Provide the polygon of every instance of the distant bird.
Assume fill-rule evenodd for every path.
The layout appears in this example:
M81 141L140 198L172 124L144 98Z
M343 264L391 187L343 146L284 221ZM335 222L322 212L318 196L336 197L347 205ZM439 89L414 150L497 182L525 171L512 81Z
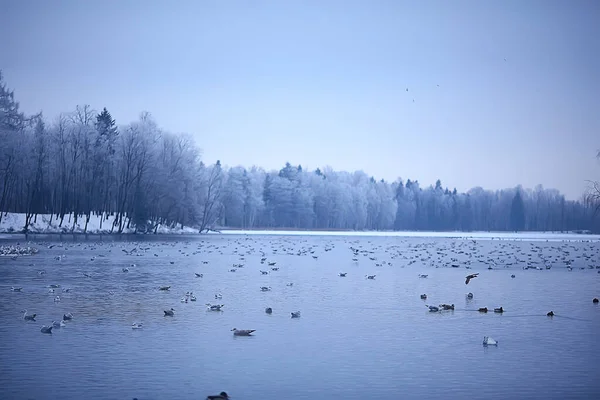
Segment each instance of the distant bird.
M195 276L198 278L202 278L203 276L203 274L199 273L195 273Z
M468 284L469 283L471 279L475 278L480 274L478 273L473 273L475 274L471 274L467 276L466 275L466 279L465 284Z
M260 287L260 290L264 292L272 290L271 289L271 287L267 287L263 286L264 287Z
M52 333L53 326L45 326L45 325L41 327L41 333L50 334Z
M63 315L63 319L64 321L68 321L73 319L73 315L72 313L68 313Z
M478 311L483 313L487 313L488 311L487 307L482 307L484 308L479 308Z
M239 330L235 328L231 329L232 332L233 330L233 335L236 336L251 336L252 333L256 331L257 330Z
M421 294L420 297L422 300L426 300L427 299L427 295L425 294Z
M342 277L346 277L347 273L339 273L339 276Z
M430 306L426 305L428 308L430 312L437 312L439 311L439 307L434 306Z
M468 299L472 299L474 297L473 293L469 292L467 295L467 297Z
M498 307L500 308L494 308L494 312L497 313L502 313L504 312L503 307Z
M300 318L301 313L299 312L301 311L297 311L295 312L291 312L291 318Z
M142 329L143 325L142 323L133 323L132 325L132 329Z
M553 311L551 311L547 313L548 318L549 317L553 317L554 315Z
M268 314L272 314L272 309L271 307L267 307L265 310L266 313Z
M158 289L161 291L166 291L170 290L170 287L172 286L163 286Z
M454 304L449 305L447 304L441 304L438 306L444 310L454 310L455 308Z
M599 303L599 299L598 298L594 298L593 301L594 305L595 304Z
M207 306L209 311L223 311L221 310L224 306L223 304L219 305L211 305L210 303L206 303L206 307Z
M418 274L419 278L427 278L428 276L428 274L419 274L419 276Z
M365 275L367 279L371 279L371 280L375 279L376 275Z
M176 311L172 308L169 310L164 310L164 314L165 318L167 316L172 316L170 317L174 316L174 311Z
M11 291L17 292L21 292L22 291L22 287L11 287Z
M513 273L511 276L511 278L515 278L516 277Z
M498 342L495 340L487 336L484 336L483 343L484 346L497 346Z
M218 395L211 395L207 396L206 400L228 400L229 398L228 394L226 392L222 392Z

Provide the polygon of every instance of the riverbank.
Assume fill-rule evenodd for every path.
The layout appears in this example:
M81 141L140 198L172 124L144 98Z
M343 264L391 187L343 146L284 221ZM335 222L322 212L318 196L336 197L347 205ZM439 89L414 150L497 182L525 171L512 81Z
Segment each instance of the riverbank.
M115 220L116 216L106 215L91 215L86 225L86 216L79 216L76 222L73 214L65 215L61 225L61 220L56 215L46 214L38 214L37 218L33 217L28 226L28 233L35 234L117 234L117 228L113 229L113 224ZM26 214L22 213L4 213L0 225L0 234L23 234L26 220ZM190 227L172 227L160 224L151 233L162 234L198 234L198 230ZM123 228L122 234L131 234L136 233L133 226Z

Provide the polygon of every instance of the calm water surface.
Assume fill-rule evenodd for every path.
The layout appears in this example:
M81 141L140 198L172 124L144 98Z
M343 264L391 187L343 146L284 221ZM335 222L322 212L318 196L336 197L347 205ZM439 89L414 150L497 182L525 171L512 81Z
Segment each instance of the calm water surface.
M600 306L592 303L592 297L600 297L600 273L590 267L600 267L599 243L514 242L419 238L288 236L214 236L198 238L168 238L139 242L90 239L64 243L32 242L41 249L38 255L16 258L0 257L0 337L0 399L197 399L225 390L236 399L312 399L333 396L345 399L583 399L600 398ZM72 312L75 319L51 335L40 334L40 326L60 319L65 312ZM429 313L425 304L455 303L455 312ZM257 330L254 337L233 337L231 328ZM49 283L71 288L70 293L47 293ZM504 315L473 311L483 307L505 307ZM223 312L206 312L206 302L226 304ZM193 291L199 301L185 304L179 301L187 291ZM499 340L498 347L482 347L484 334ZM552 265L552 270L522 270L525 265ZM35 322L23 321L20 310L38 314ZM262 255L281 269L277 270L260 263ZM465 286L465 275L475 272L481 274ZM302 310L301 319L290 319L290 311ZM131 330L132 322L143 322L143 330ZM171 306L176 310L173 318L162 316ZM246 265L235 272L228 272L238 262ZM157 290L161 285L171 285L169 293ZM10 286L24 287L22 292L10 292ZM273 287L270 292L260 292L260 285ZM359 249L356 263L350 246ZM365 280L365 274L376 274L376 280ZM557 314L553 319L544 315L552 309ZM264 314L267 306L273 307L273 315ZM121 251L138 248L131 256ZM338 277L338 272L348 272L347 278ZM222 293L222 300L214 300L215 293ZM4 240L0 244L14 244L16 240ZM62 298L58 304L52 300L56 294ZM427 293L427 302L418 296ZM566 269L569 260L574 271ZM194 272L205 274L195 279Z

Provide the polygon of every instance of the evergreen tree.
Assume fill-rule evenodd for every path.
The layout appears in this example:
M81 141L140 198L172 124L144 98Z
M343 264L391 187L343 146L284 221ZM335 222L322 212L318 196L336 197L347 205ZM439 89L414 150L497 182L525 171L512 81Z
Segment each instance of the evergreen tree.
M525 229L525 212L524 203L519 189L517 191L512 201L510 217L511 223L511 229L515 231L521 231Z
M97 115L96 120L96 129L98 133L96 141L96 146L105 145L109 154L113 155L115 151L115 147L114 144L118 133L115 121L105 107L101 113Z

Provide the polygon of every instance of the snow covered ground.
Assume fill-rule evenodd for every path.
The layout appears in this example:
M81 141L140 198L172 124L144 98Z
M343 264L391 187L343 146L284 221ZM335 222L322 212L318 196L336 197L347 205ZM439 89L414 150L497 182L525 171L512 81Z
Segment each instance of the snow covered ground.
M571 241L600 241L600 235L552 232L444 232L426 232L404 231L304 231L282 230L273 231L267 230L228 230L221 230L221 234L248 235L311 235L334 236L364 236L412 238L456 238L484 240L526 240Z
M375 231L306 231L284 230L246 230L224 229L220 231L210 231L209 234L240 235L298 235L375 237L424 238L456 238L486 240L526 240L571 241L600 241L600 235L550 232L414 232L402 231L398 232L390 231L379 232ZM60 221L55 215L50 224L51 215L47 214L43 215L39 214L36 222L32 221L29 226L29 233L84 233L85 223L85 217L80 217L74 227L74 220L73 215L66 215L61 228L59 225ZM13 213L4 214L0 226L0 234L22 233L25 222L25 214ZM86 232L92 234L110 234L114 216L109 216L103 219L100 229L100 216L92 215L88 224ZM156 232L160 234L198 234L198 230L190 227L182 228L179 224L176 228L160 225ZM134 228L124 229L123 233L135 233Z
M84 233L86 220L85 216L80 216L74 225L74 215L65 215L62 226L59 227L60 219L55 216L53 217L49 214L38 214L36 223L32 217L29 227L29 233ZM22 213L9 213L2 216L2 220L0 223L0 233L22 233L25 223L25 219L26 215ZM101 217L96 215L91 215L85 232L92 234L106 234L110 233L115 216L105 216L101 222ZM188 227L181 228L180 224L175 229L160 224L156 232L160 234L197 234L199 230ZM123 233L135 233L134 228L125 228ZM113 233L116 233L116 227Z

